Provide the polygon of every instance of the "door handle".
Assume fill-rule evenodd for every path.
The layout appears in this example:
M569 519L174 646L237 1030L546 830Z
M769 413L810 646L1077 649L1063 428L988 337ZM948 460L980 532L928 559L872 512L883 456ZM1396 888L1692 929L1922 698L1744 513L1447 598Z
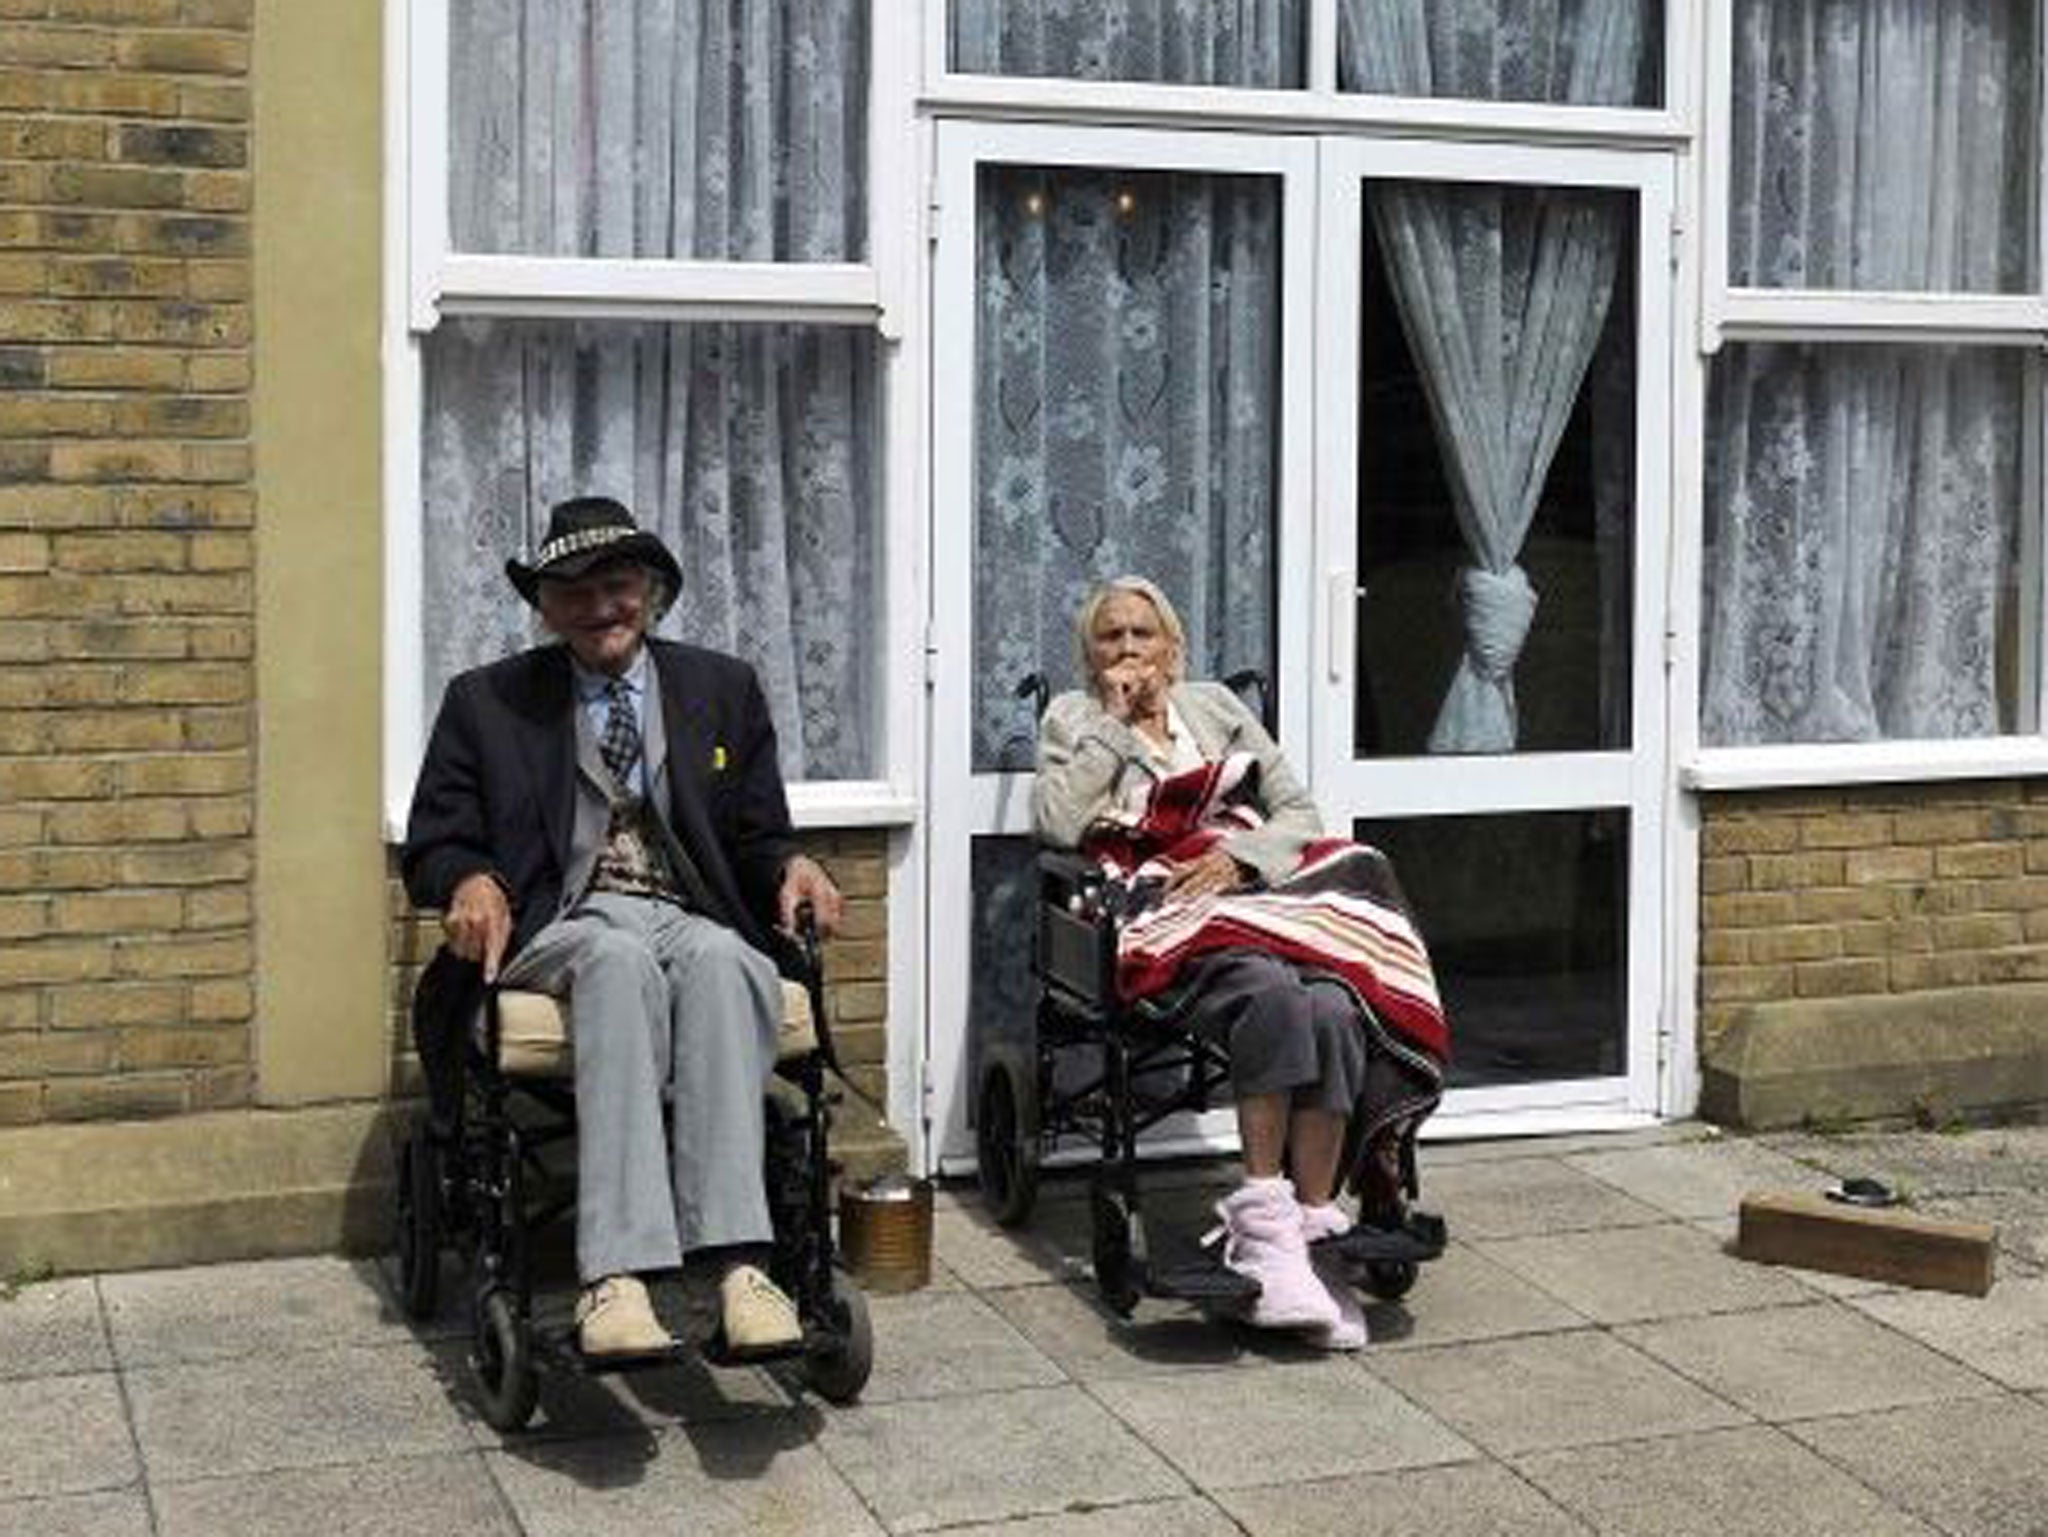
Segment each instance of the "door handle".
M1350 571L1334 568L1326 577L1327 643L1326 669L1328 682L1340 685L1347 678L1351 660L1353 613L1357 594Z

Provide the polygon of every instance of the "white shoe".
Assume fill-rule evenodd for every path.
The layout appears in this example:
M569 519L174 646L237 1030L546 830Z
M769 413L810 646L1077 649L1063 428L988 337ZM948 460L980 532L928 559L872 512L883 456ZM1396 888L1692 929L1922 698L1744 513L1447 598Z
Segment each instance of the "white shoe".
M1357 1296L1335 1255L1326 1259L1318 1256L1312 1246L1320 1239L1341 1236L1352 1228L1351 1217L1334 1203L1302 1207L1304 1240L1310 1245L1311 1264L1339 1312L1337 1322L1318 1336L1318 1343L1330 1351L1348 1352L1362 1349L1370 1340L1368 1323Z
M595 1358L627 1357L662 1353L675 1347L675 1340L656 1318L645 1284L632 1274L618 1274L603 1278L584 1289L576 1305L575 1318L578 1329L578 1346L584 1355Z
M1256 1327L1330 1329L1340 1322L1340 1310L1310 1263L1302 1226L1302 1214L1289 1181L1283 1177L1249 1180L1215 1207L1222 1224L1224 1265L1259 1282L1261 1290L1248 1319Z
M738 1354L787 1348L802 1341L802 1325L794 1303L759 1267L741 1263L728 1270L719 1287L726 1348Z

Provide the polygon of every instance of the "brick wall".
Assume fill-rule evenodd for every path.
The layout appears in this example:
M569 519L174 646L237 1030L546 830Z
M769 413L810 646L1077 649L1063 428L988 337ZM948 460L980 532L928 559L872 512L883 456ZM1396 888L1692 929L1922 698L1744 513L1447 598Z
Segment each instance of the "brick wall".
M1951 784L1707 796L1702 805L1700 1020L1703 1043L1712 1040L1749 1003L1780 998L1867 995L2048 978L2048 782L1988 781Z
M886 907L887 877L886 834L876 831L842 831L806 835L802 846L828 870L846 898L845 920L838 936L826 946L827 1007L839 1056L850 1083L879 1107L885 1099L885 1057L887 940ZM410 1096L424 1091L416 1058L411 1049L409 1011L414 983L442 940L437 915L417 912L407 902L392 859L389 880L392 966L388 1027L392 1047L393 1092Z
M0 0L0 1124L179 1111L247 1102L251 1088L252 556L248 82L251 0Z

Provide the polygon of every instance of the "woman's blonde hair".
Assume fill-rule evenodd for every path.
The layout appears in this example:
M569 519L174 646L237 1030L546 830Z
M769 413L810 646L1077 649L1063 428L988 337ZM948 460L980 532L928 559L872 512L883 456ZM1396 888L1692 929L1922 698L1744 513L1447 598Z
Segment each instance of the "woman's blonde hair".
M1154 609L1172 650L1167 669L1171 683L1183 682L1185 671L1186 643L1185 630L1174 606L1157 584L1142 576L1124 575L1110 579L1094 589L1082 603L1076 620L1076 639L1081 675L1093 682L1095 675L1090 644L1094 625L1103 606L1114 596L1127 595L1145 598Z

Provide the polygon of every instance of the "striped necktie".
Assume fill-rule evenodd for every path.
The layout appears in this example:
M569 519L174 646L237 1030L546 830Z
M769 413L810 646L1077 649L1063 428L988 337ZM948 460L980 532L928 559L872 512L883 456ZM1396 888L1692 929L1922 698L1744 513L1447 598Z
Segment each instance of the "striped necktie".
M599 745L600 756L622 792L632 793L633 785L629 776L641 753L641 742L630 688L623 678L610 678L605 685L609 708Z

